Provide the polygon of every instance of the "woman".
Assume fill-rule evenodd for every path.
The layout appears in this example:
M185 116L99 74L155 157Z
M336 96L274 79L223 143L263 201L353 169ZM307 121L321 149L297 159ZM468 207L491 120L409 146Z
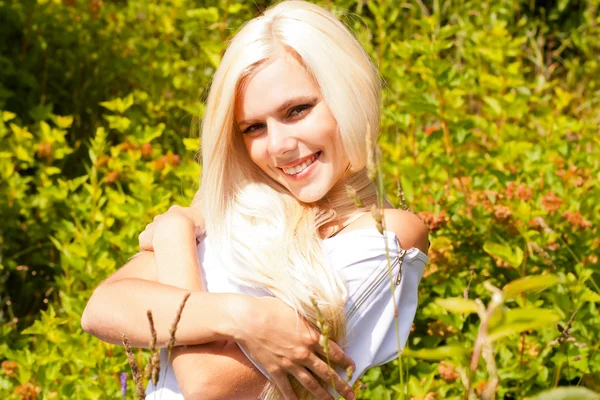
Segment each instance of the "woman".
M349 400L354 396L343 371L355 361L356 372L350 384L370 367L392 360L406 341L416 307L417 287L427 260L427 229L414 214L394 209L387 203L380 222L386 229L382 237L368 211L376 202L375 184L367 177L367 161L378 131L380 86L375 69L357 40L333 15L317 6L300 1L284 1L247 23L230 43L212 83L202 127L202 185L198 194L208 236L196 247L193 221L177 209L155 219L151 241L154 252L144 251L96 289L81 319L85 330L109 342L119 343L122 330L135 346L147 346L149 338L144 310L152 308L161 345L168 341L168 327L185 292L192 292L179 324L172 366L157 387L161 395L210 398L331 398L331 384ZM325 327L331 340L320 344L317 326ZM359 199L360 206L346 194L349 186ZM338 368L333 372L325 362L325 353ZM388 251L392 259L391 272L386 261ZM346 355L335 342L345 344ZM394 322L394 313L399 315L398 327Z

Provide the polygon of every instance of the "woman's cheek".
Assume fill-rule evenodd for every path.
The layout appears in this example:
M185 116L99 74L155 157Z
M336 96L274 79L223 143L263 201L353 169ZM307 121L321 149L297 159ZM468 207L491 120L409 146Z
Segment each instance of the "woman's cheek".
M250 160L260 168L268 174L268 156L265 145L263 140L257 139L250 139L246 141L246 146Z

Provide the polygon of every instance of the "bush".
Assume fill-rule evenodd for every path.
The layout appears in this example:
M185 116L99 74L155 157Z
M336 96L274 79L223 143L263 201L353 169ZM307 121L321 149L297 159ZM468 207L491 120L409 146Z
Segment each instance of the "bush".
M459 5L451 2L425 1L408 2L343 0L320 3L330 7L351 27L376 62L385 81L381 138L386 191L395 205L417 211L431 230L430 262L420 288L420 304L399 375L398 361L372 369L362 378L358 398L451 398L495 395L506 399L530 397L554 386L585 386L599 392L600 365L599 268L600 177L598 127L600 112L598 87L600 39L598 1L565 0L531 8L529 1L507 0ZM80 330L79 318L92 289L136 252L138 234L151 219L174 203L188 204L197 188L200 169L195 159L202 102L229 35L270 2L149 1L8 0L0 4L0 215L0 356L0 392L3 398L113 398L120 395L119 373L128 370L122 348L103 343ZM479 347L476 338L489 338Z

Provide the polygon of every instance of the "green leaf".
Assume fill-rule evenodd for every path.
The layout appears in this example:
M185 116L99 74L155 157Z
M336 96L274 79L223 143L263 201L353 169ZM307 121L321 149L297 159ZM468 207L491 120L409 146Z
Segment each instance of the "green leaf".
M3 115L2 117L4 122L10 121L16 117L16 114L8 111L3 111Z
M600 302L600 294L597 293L586 287L581 297L581 300L591 302Z
M436 348L412 350L406 347L402 353L402 354L406 356L427 360L446 360L452 358L459 358L467 354L467 350L463 347L454 345L450 346L441 346Z
M128 96L123 99L119 98L110 101L100 102L99 104L104 107L111 111L116 112L123 114L128 108L132 106L134 102L133 98L133 94L129 94Z
M110 129L114 129L118 131L123 132L130 126L131 122L128 118L119 116L115 116L106 115L102 116L109 122L109 127Z
M478 310L478 306L475 301L457 297L456 298L436 299L435 302L440 306L446 310L452 312L469 314L472 313L476 313Z
M183 141L186 150L196 152L200 147L200 139L198 138L184 138Z
M503 289L503 295L507 298L512 298L517 296L523 292L537 292L554 285L558 284L560 280L556 275L535 275L515 280L507 284Z
M600 400L600 394L594 392L589 389L582 387L561 387L545 391L532 398L531 400Z
M484 101L492 110L495 116L499 116L502 112L502 108L498 100L494 98L485 96L483 99Z
M215 22L219 20L219 10L215 7L209 7L205 8L201 8L188 10L186 12L187 17L191 19L198 19L209 22Z
M65 129L70 128L73 122L73 116L58 116L54 115L51 117L54 122L58 128L63 129Z
M535 308L524 308L520 309L511 309L504 313L504 318L500 326L490 331L487 338L494 341L507 336L534 329L538 329L552 326L561 319L559 315L550 310Z
M23 128L20 127L13 123L9 125L13 133L17 138L18 139L33 139L34 137L29 131L28 133L27 127Z
M414 199L414 187L413 183L406 175L402 175L400 178L401 185L406 199L411 204Z
M141 143L149 143L156 138L161 137L165 129L165 124L161 123L156 126L153 127L145 126L142 134L139 139L140 144Z
M484 251L494 257L500 258L508 263L515 268L521 265L523 258L523 251L518 247L512 248L508 246L501 244L490 242L485 242L483 246Z

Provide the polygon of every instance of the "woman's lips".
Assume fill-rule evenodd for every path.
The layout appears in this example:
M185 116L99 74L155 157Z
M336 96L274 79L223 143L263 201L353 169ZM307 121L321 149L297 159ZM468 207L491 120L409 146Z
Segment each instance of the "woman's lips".
M306 160L302 163L291 168L280 168L286 177L293 180L298 180L303 178L307 176L314 168L322 152L319 151Z

